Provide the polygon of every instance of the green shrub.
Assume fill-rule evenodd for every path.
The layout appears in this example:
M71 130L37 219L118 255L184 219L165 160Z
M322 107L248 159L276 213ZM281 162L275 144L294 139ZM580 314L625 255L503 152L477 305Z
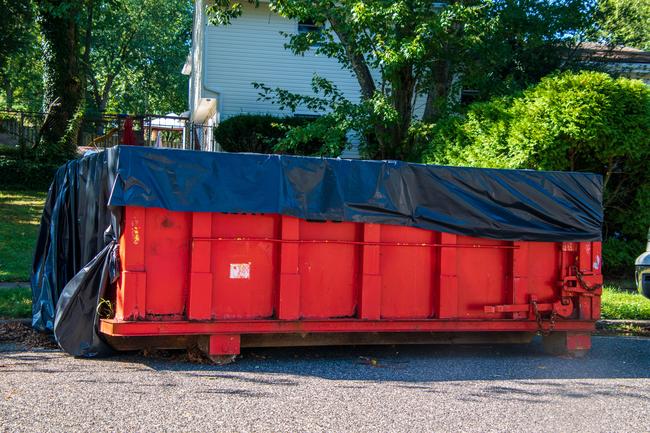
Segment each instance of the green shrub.
M603 245L603 251L604 263L603 270L606 275L621 276L631 277L634 273L635 269L634 263L636 258L645 250L645 240L638 239L626 240L612 236L604 240Z
M0 143L0 157L6 157L11 159L15 159L22 158L22 153L20 148L13 146L9 146L1 145Z
M545 78L537 85L512 98L501 98L471 105L463 118L451 118L436 126L424 161L443 164L507 168L590 171L603 175L605 186L604 196L605 218L604 232L605 244L605 270L611 275L629 275L634 258L640 253L650 221L650 171L647 164L650 159L650 89L641 81L624 78L613 78L605 73L593 72L567 73Z
M309 136L293 141L298 143L294 146L278 148L278 144L292 128L306 126L312 123L313 119L297 117L279 117L268 115L243 114L231 117L221 122L215 129L215 138L223 150L231 152L280 153L307 155L318 155L323 145L323 140L315 139Z
M40 162L32 159L24 158L17 158L0 155L0 188L24 190L47 191L52 181L59 164L46 162Z

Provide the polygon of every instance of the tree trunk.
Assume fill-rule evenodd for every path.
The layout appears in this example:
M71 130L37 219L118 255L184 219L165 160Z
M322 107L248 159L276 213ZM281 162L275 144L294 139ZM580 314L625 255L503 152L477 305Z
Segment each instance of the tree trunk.
M448 103L451 84L450 67L450 62L445 60L441 60L435 63L435 69L432 73L433 81L432 88L428 93L422 120L429 123L433 123L437 121L441 118Z
M14 96L14 89L9 76L5 76L3 80L3 85L5 93L6 103L6 108L10 110L13 108Z
M390 157L395 159L404 160L409 160L413 155L412 143L408 136L413 114L413 98L415 87L415 80L413 76L411 66L403 66L399 72L397 79L393 81L392 86L391 94L393 101L393 105L397 111L398 117L396 124L392 127L391 136L392 134Z
M375 83L369 68L362 54L355 50L351 43L350 43L348 35L342 29L337 19L331 16L328 19L336 35L343 46L359 84L362 97L367 100L373 97L376 89Z
M83 100L83 86L79 60L79 32L76 17L80 11L81 3L73 0L38 0L37 4L39 15L39 21L43 38L44 82L44 109L46 113L46 118L40 130L42 152L49 157L57 159L66 159L76 154L76 132L73 123L75 115L80 108ZM64 9L64 13L56 12Z
M352 69L356 77L360 87L361 97L364 100L370 100L374 95L377 89L373 78L369 68L362 54L356 51L350 42L348 36L341 27L338 21L335 17L331 16L328 19L332 28L339 39L344 48ZM387 130L386 126L377 123L374 127L374 137L365 137L369 141L376 140L377 144L376 148L365 156L372 159L385 159L390 157L387 152L389 147L390 135Z

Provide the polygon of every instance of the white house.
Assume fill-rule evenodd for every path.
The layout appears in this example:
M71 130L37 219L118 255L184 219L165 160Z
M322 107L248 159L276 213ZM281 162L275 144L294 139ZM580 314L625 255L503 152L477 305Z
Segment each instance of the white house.
M641 80L648 85L650 85L650 53L635 48L620 46L613 47L595 43L582 42L576 51L576 55L587 64L614 74L623 76L628 78Z
M283 47L288 40L282 33L296 33L314 30L314 25L284 18L271 11L269 7L269 0L260 0L258 7L242 0L243 14L226 26L214 26L209 24L205 12L207 0L195 0L192 49L182 73L189 75L189 104L190 120L195 124L204 126L193 128L190 133L192 143L200 143L200 147L206 150L218 150L212 138L213 127L226 118L239 114L263 114L288 115L269 101L259 100L259 91L253 87L252 82L262 83L272 88L278 87L297 93L312 95L311 80L315 73L332 81L349 100L358 101L360 97L359 84L351 72L341 67L337 60L316 54L313 49L299 57ZM586 63L594 64L625 76L650 82L650 54L642 51L626 48L609 49L598 44L583 43L574 53ZM471 89L458 90L457 99L471 101L473 93ZM424 98L418 98L414 107L415 115L421 116L424 106ZM298 110L295 115L314 115L306 110ZM344 156L357 156L357 151L345 152Z
M192 49L183 73L190 76L189 93L190 115L192 121L199 124L214 125L231 116L244 113L285 115L291 113L284 112L270 102L258 100L259 91L253 87L252 82L259 82L272 87L279 87L297 93L312 94L311 81L315 73L332 81L352 102L360 98L358 82L351 72L341 67L337 60L316 54L312 50L299 57L283 47L287 40L281 33L294 33L313 30L313 24L294 21L281 17L269 9L268 0L260 2L258 7L243 1L243 14L226 27L209 25L205 11L206 0L196 0ZM204 128L206 136L201 141L211 143L211 128ZM295 115L314 115L306 110L298 110Z

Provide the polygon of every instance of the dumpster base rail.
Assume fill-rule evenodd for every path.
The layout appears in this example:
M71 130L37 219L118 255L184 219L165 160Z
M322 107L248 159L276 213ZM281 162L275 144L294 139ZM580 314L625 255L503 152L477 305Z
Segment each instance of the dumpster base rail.
M266 320L246 321L123 321L112 319L103 319L100 323L100 331L119 349L136 349L150 346L174 348L185 347L198 342L201 349L217 363L231 362L243 347L260 347L389 344L415 344L456 343L460 344L483 343L526 343L537 333L542 334L545 350L552 354L571 354L581 356L591 348L591 334L595 329L595 321L558 321L552 325L546 321L540 326L537 322L510 320L382 320L378 321L360 320L313 320L291 321Z

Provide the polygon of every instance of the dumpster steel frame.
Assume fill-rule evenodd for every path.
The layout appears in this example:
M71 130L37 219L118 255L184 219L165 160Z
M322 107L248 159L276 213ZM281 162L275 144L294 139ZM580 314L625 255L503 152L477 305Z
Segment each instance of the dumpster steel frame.
M116 317L101 320L100 331L112 337L202 335L213 337L208 347L232 351L241 334L404 332L564 332L566 347L588 348L588 336L600 315L601 273L601 246L599 242L566 242L546 243L481 239L400 226L345 222L314 222L283 215L249 214L188 213L126 206L120 243L121 275L114 296Z
M442 320L438 319L422 320L380 320L374 321L333 319L329 320L305 320L293 321L263 320L194 322L186 321L122 321L111 319L102 319L100 329L106 335L121 336L170 335L191 335L234 334L296 333L359 332L449 332L500 331L545 332L551 330L548 321L544 321L541 331L536 322L505 320ZM595 322L568 320L557 322L554 327L554 331L589 332L595 330Z

